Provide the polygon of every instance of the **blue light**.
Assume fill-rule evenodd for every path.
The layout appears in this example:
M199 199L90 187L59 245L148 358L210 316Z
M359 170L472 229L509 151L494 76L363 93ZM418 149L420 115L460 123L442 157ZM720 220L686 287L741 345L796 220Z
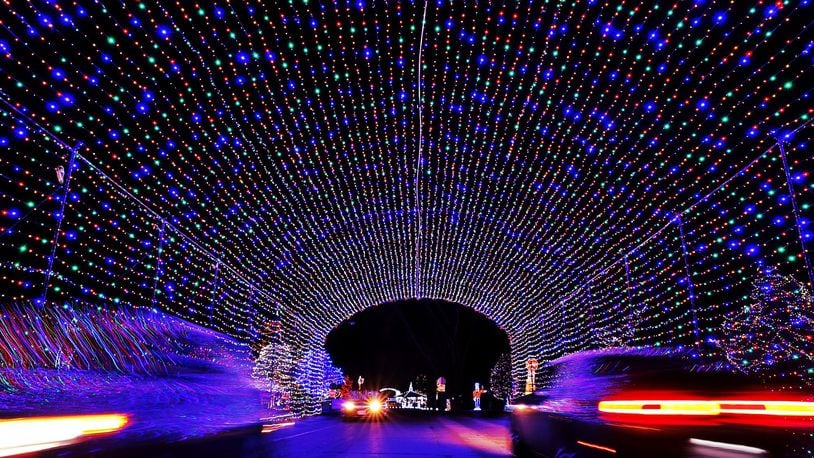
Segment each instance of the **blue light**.
M714 15L713 19L715 24L720 25L725 23L726 21L726 12L719 12Z
M156 31L159 37L167 39L171 34L172 32L172 28L166 25L158 25L156 29Z
M236 60L238 63L245 64L249 62L250 60L250 54L245 52L238 52L236 55Z

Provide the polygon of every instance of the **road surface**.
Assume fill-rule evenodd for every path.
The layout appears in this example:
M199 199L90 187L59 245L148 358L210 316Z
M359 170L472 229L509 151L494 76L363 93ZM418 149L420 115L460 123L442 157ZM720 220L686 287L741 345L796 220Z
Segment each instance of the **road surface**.
M319 417L303 420L294 425L262 435L256 455L247 450L248 455L284 457L331 457L335 456L376 457L385 456L408 457L440 456L457 457L491 457L510 456L507 418L481 418L465 416L427 416L415 417L394 415L389 420L374 422L344 422L336 417Z
M320 416L302 419L285 426L279 424L263 428L271 432L261 433L258 425L200 439L177 442L165 442L148 438L141 442L130 440L118 440L115 436L41 454L41 458L71 458L87 456L125 458L145 457L178 458L233 457L259 458L373 457L501 457L510 456L508 417L488 418L469 415L437 415L413 412L412 414L394 413L387 420L345 422L338 416Z

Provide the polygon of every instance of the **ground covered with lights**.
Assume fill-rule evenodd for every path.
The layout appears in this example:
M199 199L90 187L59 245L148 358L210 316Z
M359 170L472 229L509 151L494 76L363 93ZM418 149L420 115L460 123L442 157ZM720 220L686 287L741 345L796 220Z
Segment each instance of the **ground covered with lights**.
M814 375L811 308L814 171L812 2L808 0L688 1L368 2L165 2L150 0L116 3L45 1L5 2L0 13L0 277L1 390L39 389L43 371L85 369L95 374L63 380L68 385L90 380L112 388L115 377L155 377L190 360L220 364L218 355L196 354L182 344L192 325L243 348L248 358L262 359L264 348L285 352L283 385L259 387L274 394L264 404L314 414L329 387L341 375L324 348L328 333L355 314L378 305L417 298L445 301L473 308L508 334L514 379L522 386L529 357L543 362L579 350L617 346L685 348L700 358L718 358L738 369L805 385ZM105 334L115 315L178 317L180 323L125 326L125 334Z

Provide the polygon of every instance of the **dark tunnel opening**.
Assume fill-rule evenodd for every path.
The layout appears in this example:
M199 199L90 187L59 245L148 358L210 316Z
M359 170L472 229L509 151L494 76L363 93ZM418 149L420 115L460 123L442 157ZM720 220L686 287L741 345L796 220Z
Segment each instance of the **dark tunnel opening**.
M383 304L360 312L345 320L330 332L326 340L326 348L333 360L353 381L356 388L359 375L365 379L364 390L391 387L406 391L412 381L416 390L424 392L433 398L436 379L445 377L447 394L460 400L469 399L476 383L488 386L490 382L490 372L500 355L510 351L508 335L490 319L469 307L447 301L428 299L411 299Z

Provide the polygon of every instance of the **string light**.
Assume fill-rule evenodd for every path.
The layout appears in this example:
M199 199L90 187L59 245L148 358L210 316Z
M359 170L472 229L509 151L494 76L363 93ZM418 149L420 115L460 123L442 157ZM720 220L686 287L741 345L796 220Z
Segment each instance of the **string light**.
M468 305L494 319L511 337L515 377L522 380L527 356L548 360L568 352L616 343L634 346L694 346L708 353L725 314L746 304L753 279L765 266L807 282L805 245L811 243L811 85L810 2L616 2L447 3L368 5L361 2L290 2L272 7L258 2L197 4L144 1L134 4L88 5L60 2L15 4L3 10L0 34L0 204L0 280L5 301L39 299L46 275L49 303L76 298L105 307L154 307L234 336L255 341L267 320L280 319L284 338L305 354L320 351L327 332L344 318L372 306L419 295ZM56 167L68 167L69 146L82 143L63 207ZM784 143L800 215L793 214L776 142ZM318 378L325 358L316 357L301 369ZM61 221L54 258L51 245L57 221ZM693 285L696 318L691 314L689 283ZM674 221L680 214L684 237Z

